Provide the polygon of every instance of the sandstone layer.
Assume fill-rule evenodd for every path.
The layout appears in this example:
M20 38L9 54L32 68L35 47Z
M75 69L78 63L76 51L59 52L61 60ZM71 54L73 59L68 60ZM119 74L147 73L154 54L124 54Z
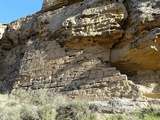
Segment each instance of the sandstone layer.
M125 25L124 24L125 33L123 37L120 41L112 50L111 55L111 59L112 65L115 65L124 72L127 73L127 72L133 74L138 70L147 70L158 71L160 68L159 60L159 56L160 52L159 53L160 45L160 16L159 11L160 13L159 1L144 1L133 0L129 1L126 1L128 12L129 15Z
M43 88L48 89L48 91L52 93L59 92L74 98L83 98L91 100L102 100L114 97L139 98L144 96L155 98L160 98L160 92L159 85L160 77L159 73L160 67L159 61L160 35L160 13L160 1L144 1L132 0L128 1L118 0L75 0L74 2L70 0L44 0L42 10L32 15L27 16L12 22L6 25L0 25L0 92L4 93L21 88L28 90L37 90Z

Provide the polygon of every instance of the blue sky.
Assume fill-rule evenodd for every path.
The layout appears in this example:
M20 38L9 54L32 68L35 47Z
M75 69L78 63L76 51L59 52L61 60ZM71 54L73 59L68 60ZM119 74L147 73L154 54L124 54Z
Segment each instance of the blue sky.
M0 0L0 23L8 23L18 19L22 17L26 16L30 14L32 14L40 10L42 6L43 0Z

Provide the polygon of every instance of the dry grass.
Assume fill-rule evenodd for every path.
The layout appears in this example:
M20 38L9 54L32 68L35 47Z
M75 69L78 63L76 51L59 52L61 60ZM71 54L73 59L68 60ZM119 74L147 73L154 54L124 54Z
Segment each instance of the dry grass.
M27 93L26 91L22 90L18 90L18 91L14 93L15 94L9 96L5 95L0 95L0 112L1 110L0 116L0 120L66 120L64 119L69 120L94 120L91 111L87 108L89 108L87 103L84 101L73 100L61 95L59 95L49 96L46 90L40 90L33 93ZM67 113L65 114L60 112L64 111L63 112L69 111L66 109L70 109L70 113L72 114Z
M27 93L27 92L23 90L19 90L13 95L8 96L6 95L0 95L0 120L160 120L160 112L155 113L152 111L150 111L144 115L145 114L141 114L117 115L109 115L97 113L91 111L90 112L88 103L84 101L74 100L62 95L57 95L59 94L52 96L48 95L47 91L45 90L40 90L34 93Z

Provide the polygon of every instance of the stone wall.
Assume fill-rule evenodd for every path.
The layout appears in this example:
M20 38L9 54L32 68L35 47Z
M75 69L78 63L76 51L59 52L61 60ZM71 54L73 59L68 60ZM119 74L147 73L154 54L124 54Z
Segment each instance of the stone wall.
M109 63L109 57L110 53L106 51L106 49L101 46L90 46L84 47L62 46L58 43L54 41L50 41L36 42L28 41L27 45L23 51L24 51L19 71L19 75L17 77L16 82L14 86L14 89L22 88L28 90L36 90L44 88L49 90L52 94L56 92L60 92L61 93L66 94L71 97L77 97L88 99L92 99L101 100L113 97L129 97L127 98L136 97L140 96L139 90L138 92L138 87L128 80L126 75L121 74L115 67L110 67L108 61Z

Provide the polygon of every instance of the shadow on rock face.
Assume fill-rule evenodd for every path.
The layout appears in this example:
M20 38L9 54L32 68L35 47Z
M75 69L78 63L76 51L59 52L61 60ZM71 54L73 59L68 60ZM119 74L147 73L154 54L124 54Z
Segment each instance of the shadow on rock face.
M21 61L24 55L24 49L22 45L21 47L19 47L15 48L8 52L9 51L3 51L7 54L0 60L0 93L4 94L6 93L10 93L15 83L17 78L19 75L19 71L21 63Z

